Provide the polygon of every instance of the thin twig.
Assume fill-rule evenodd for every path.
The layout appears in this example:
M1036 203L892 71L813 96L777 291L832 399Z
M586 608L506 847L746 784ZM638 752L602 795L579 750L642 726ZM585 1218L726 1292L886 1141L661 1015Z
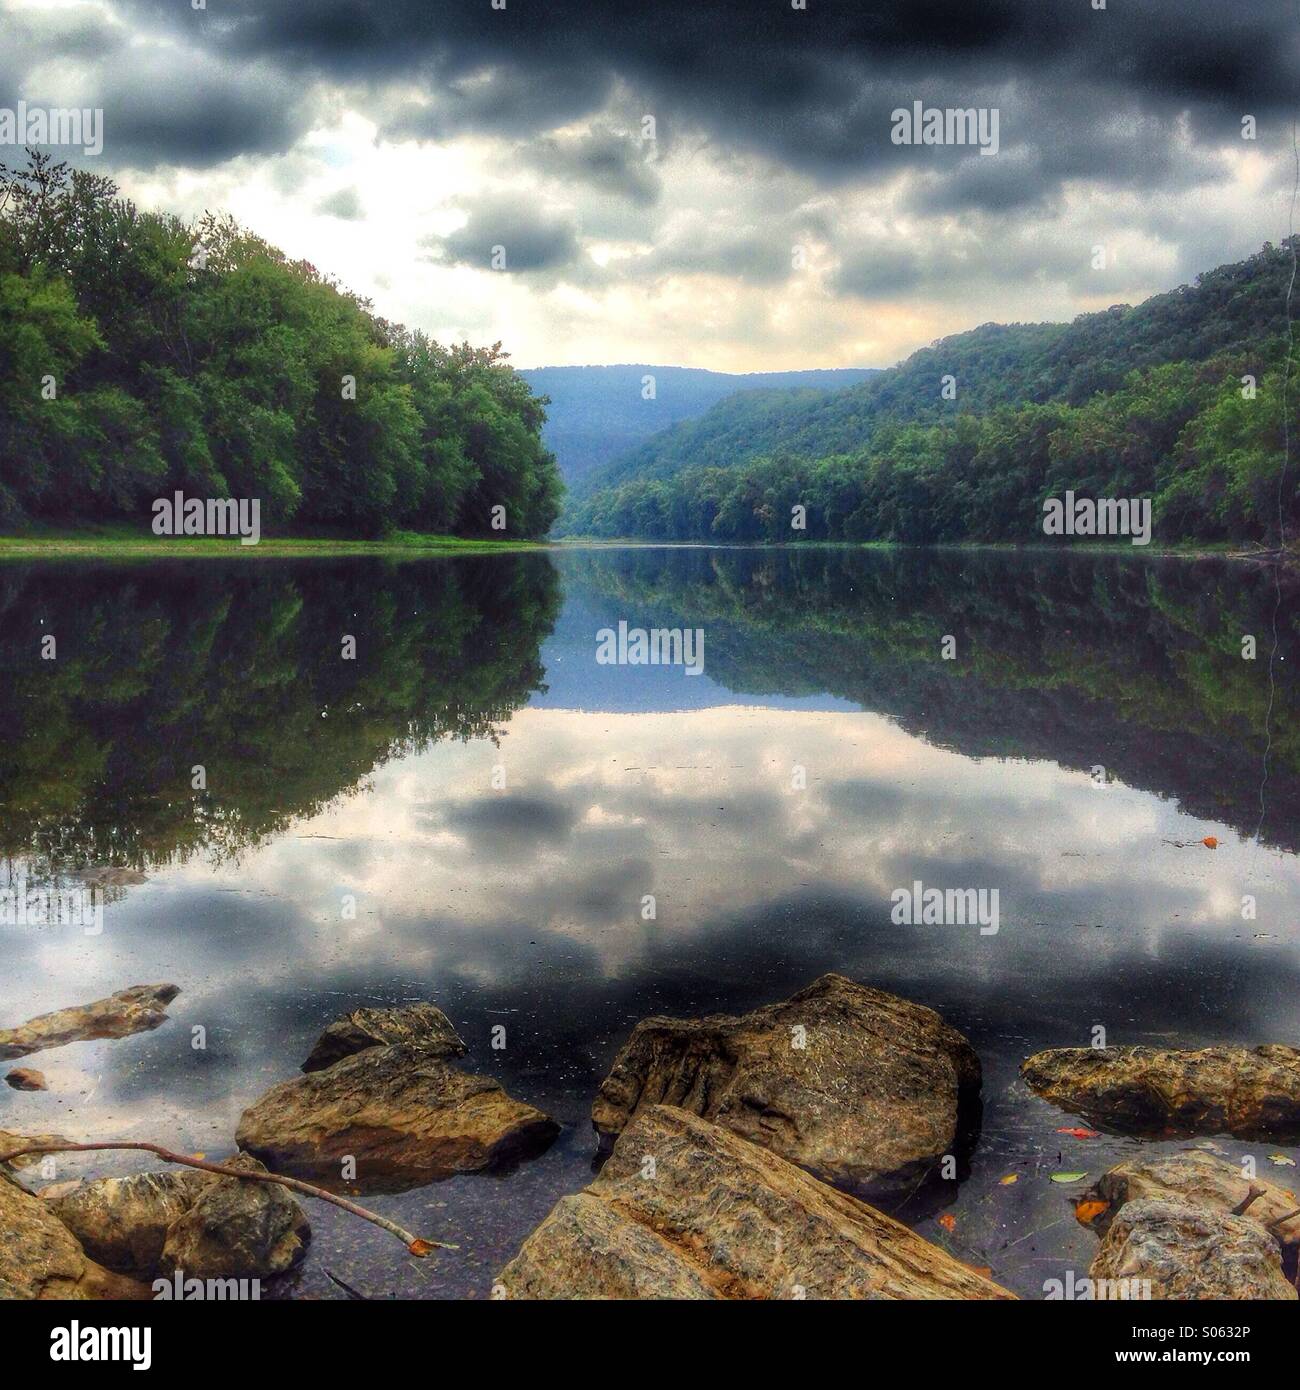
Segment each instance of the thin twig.
M459 1249L458 1245L417 1237L388 1219L324 1189L295 1178L273 1173L244 1170L193 1158L145 1141L126 1142L41 1144L26 1147L0 1157L0 1166L27 1155L66 1152L121 1151L146 1151L165 1161L236 1179L257 1181L287 1187L306 1196L330 1203L387 1231L403 1242L412 1255L423 1258L434 1248Z
M1247 1196L1231 1210L1231 1214L1238 1216L1244 1215L1249 1208L1259 1197L1263 1196L1266 1190L1264 1187L1253 1184L1249 1187Z

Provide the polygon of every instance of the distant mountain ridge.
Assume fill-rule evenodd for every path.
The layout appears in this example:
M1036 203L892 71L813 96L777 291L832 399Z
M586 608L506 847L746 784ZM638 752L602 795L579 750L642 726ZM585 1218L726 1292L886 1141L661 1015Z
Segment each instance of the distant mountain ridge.
M1300 393L1287 389L1300 367L1300 340L1287 328L1298 236L1133 306L1117 305L1061 323L986 324L936 342L858 384L836 391L764 390L731 394L697 417L681 421L576 481L556 528L559 534L656 539L890 541L925 544L976 541L1042 542L1049 498L1143 498L1160 540L1274 541L1300 533L1300 489L1287 445L1300 437Z
M1250 348L1279 331L1290 256L1283 248L1268 247L1246 261L1225 265L1196 277L1196 282L1152 297L1135 306L1118 305L1062 323L988 323L938 341L849 389L800 398L751 395L726 399L698 417L681 422L584 477L570 502L625 482L667 478L694 466L730 466L781 452L814 459L863 449L880 423L902 424L951 418L955 412L982 412L998 406L1060 402L1073 406L1120 387L1130 372L1175 361L1197 362ZM939 385L946 374L957 379L956 402L942 400Z
M641 364L542 367L518 371L535 392L551 397L542 441L556 454L562 476L570 485L668 427L700 415L721 400L737 392L799 388L818 394L857 384L879 369L821 369L742 374L722 373L703 369ZM646 399L644 377L654 377L654 397Z

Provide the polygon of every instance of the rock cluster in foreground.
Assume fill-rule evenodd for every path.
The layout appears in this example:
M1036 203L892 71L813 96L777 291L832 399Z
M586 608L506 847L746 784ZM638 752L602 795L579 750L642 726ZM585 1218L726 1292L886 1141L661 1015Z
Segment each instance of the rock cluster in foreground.
M1090 1225L1104 1236L1117 1212L1128 1202L1146 1198L1188 1202L1204 1208L1229 1213L1247 1203L1244 1214L1259 1225L1270 1228L1284 1217L1300 1212L1300 1200L1290 1189L1258 1177L1246 1179L1240 1167L1203 1150L1182 1150L1171 1153L1140 1155L1108 1170L1082 1198L1082 1202L1103 1201L1106 1207ZM1300 1221L1295 1222L1296 1235L1300 1238Z
M77 1041L120 1038L159 1027L167 1018L165 1008L181 992L175 984L134 985L104 999L38 1016L15 1028L0 1030L0 1060L12 1060L34 1052L62 1046Z
M1223 1046L1192 1050L1158 1049L1143 1046L1053 1049L1037 1053L1022 1062L1021 1073L1030 1088L1058 1107L1119 1131L1141 1134L1230 1134L1247 1139L1300 1134L1300 1049L1274 1044L1251 1048Z
M1090 1224L1103 1238L1089 1271L1095 1286L1127 1284L1126 1296L1156 1299L1248 1299L1295 1300L1298 1292L1284 1270L1283 1245L1293 1239L1287 1217L1300 1215L1300 1205L1292 1191L1260 1179L1246 1179L1238 1167L1202 1151L1140 1156L1104 1173L1082 1201L1106 1205ZM1300 1222L1293 1235L1300 1238Z
M42 1193L54 1215L71 1231L91 1258L112 1270L144 1278L181 1272L189 1279L264 1278L284 1273L302 1260L311 1237L311 1227L300 1205L284 1187L182 1169L62 1184ZM265 1172L261 1164L242 1154L228 1166Z
M979 1060L967 1040L932 1010L830 973L784 1001L741 1016L692 1019L649 1018L639 1023L617 1056L593 1106L593 1125L606 1145L648 1106L663 1104L687 1110L764 1147L829 1182L862 1192L884 1192L915 1183L956 1147L961 1112L978 1097L981 1075Z
M78 1241L43 1202L0 1171L0 1267L0 1299L142 1299L150 1297L147 1287L100 1266L86 1255Z
M551 1143L560 1127L536 1108L511 1098L495 1080L462 1071L445 1060L465 1049L445 1015L429 1004L402 1010L360 1011L327 1030L310 1055L321 1065L272 1088L241 1115L236 1143L275 1171L327 1182L344 1180L364 1190L413 1186L462 1173L498 1168L534 1155ZM343 1179L343 1163L355 1159L355 1179ZM354 1045L358 1048L326 1064L329 1054Z
M623 1130L597 1180L579 1194L563 1197L496 1281L509 1299L641 1298L646 1299L1011 1299L1012 1294L868 1205L813 1178L801 1168L711 1122L670 1105L645 1106Z
M1183 1300L1297 1300L1297 1291L1283 1273L1277 1242L1254 1221L1188 1202L1143 1198L1125 1204L1113 1221L1089 1272L1094 1281L1138 1280L1149 1286L1149 1298Z

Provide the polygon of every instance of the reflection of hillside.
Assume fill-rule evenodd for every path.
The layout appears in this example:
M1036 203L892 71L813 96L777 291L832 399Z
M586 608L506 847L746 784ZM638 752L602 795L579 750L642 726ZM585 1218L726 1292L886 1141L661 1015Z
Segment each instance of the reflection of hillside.
M1183 809L1253 835L1258 820L1274 592L1273 573L1244 565L1073 554L809 549L801 551L681 550L576 553L565 570L629 621L706 628L706 673L736 692L758 695L827 692L896 718L906 730L967 755L1039 758L1085 770L1099 764L1125 783L1177 799ZM1280 644L1264 839L1289 849L1300 849L1300 723L1295 718L1299 587L1292 576L1285 580L1278 620ZM1241 657L1241 636L1255 634L1260 652L1255 662ZM957 637L957 660L939 659L944 634Z
M154 563L146 566L20 566L0 570L0 852L32 851L63 863L108 862L142 867L201 850L228 857L349 790L385 759L435 740L483 735L527 700L543 676L538 652L559 607L555 571L543 555L428 562L360 561ZM57 660L40 660L41 638L57 638ZM192 766L206 768L207 791L192 790ZM343 635L356 637L356 660L342 660Z

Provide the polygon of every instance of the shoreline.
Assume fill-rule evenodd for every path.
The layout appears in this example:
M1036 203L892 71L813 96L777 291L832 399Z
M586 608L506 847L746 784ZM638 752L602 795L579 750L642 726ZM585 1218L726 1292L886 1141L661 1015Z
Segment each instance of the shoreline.
M773 541L725 542L702 539L666 540L640 538L570 537L530 540L500 540L402 532L388 538L278 537L264 539L254 546L241 544L238 537L157 538L137 533L0 535L0 560L85 559L341 558L351 556L407 557L601 549L694 549L786 551L805 548L895 551L980 551L1112 555L1167 559L1218 560L1267 564L1279 558L1278 550L1248 549L1231 542L1192 542L1140 547L1114 542L1053 545L1035 542L947 542L923 544L887 541ZM1300 570L1300 548L1289 547L1283 561L1286 568Z
M336 558L350 556L416 557L426 555L451 555L544 550L551 547L545 540L529 541L497 540L405 533L381 539L350 539L331 537L276 537L261 540L257 545L242 545L238 537L155 538L137 534L68 534L0 536L0 561L44 559L127 559Z
M1245 549L1237 542L1191 542L1139 547L1119 542L1082 543L1063 545L1037 542L983 541L916 543L889 541L832 541L810 540L787 542L768 541L730 542L702 540L648 540L639 538L561 537L546 544L549 549L655 548L674 549L694 548L736 550L766 549L784 551L806 548L895 551L906 550L947 552L956 551L991 551L1005 553L1080 553L1100 555L1132 555L1136 558L1220 559L1266 563L1280 555L1276 549ZM1300 547L1288 546L1285 558L1288 567L1300 567Z

